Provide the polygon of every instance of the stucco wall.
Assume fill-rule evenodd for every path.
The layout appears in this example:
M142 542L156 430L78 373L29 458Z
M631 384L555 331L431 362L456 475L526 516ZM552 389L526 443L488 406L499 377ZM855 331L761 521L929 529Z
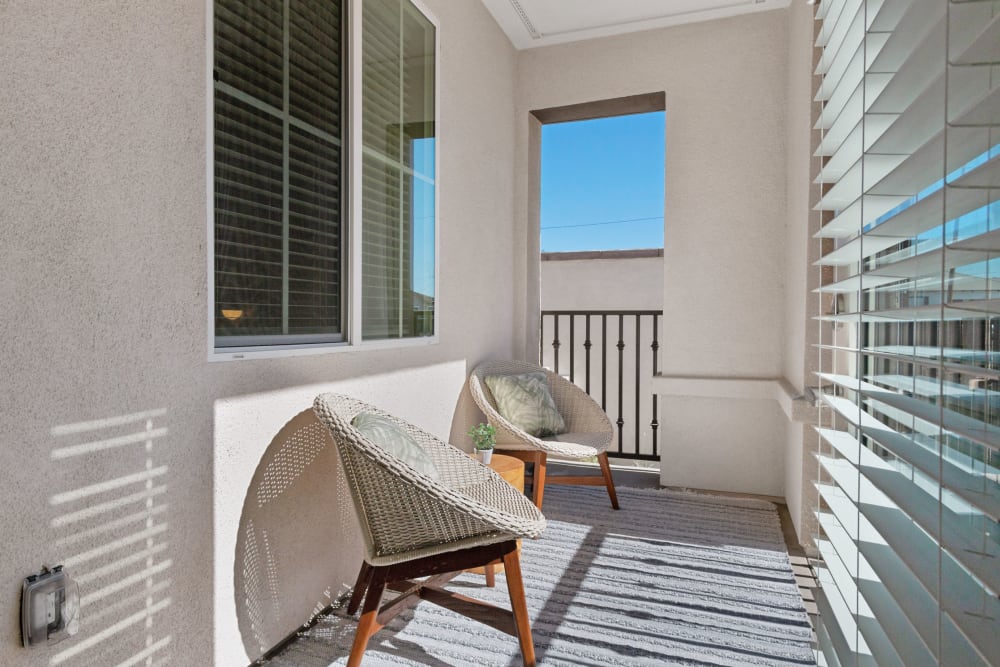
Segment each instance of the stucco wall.
M542 310L661 310L663 306L663 257L638 257L611 259L574 259L542 260L540 268L540 300Z
M521 52L518 57L517 132L516 164L529 169L536 158L530 138L531 110L659 91L666 95L665 243L663 293L665 311L662 356L663 375L730 378L780 378L785 372L787 170L788 12L782 10ZM773 402L667 396L662 402L663 461L661 480L666 484L783 495L786 421ZM517 179L516 222L528 244L537 236L537 220L532 219L530 180ZM533 247L526 248L529 265Z
M468 368L484 358L513 354L512 292L496 289L495 279L513 265L513 108L515 57L512 47L480 3L424 0L441 22L440 225L440 341L439 345L278 359L214 363L206 362L206 10L204 0L128 3L85 0L45 3L17 0L0 4L2 75L0 176L3 261L0 266L3 402L0 455L2 475L0 665L112 664L166 660L175 665L245 665L251 655L236 614L234 558L248 488L276 433L322 390L343 390L368 398L445 437L470 414L459 396ZM348 541L326 541L325 561L316 561L312 549L293 549L331 533L311 528L322 502L328 522L342 522L343 495L312 496L333 480L328 450L317 450L311 467L290 489L300 497L272 547L281 550L280 580L267 580L282 604L262 611L274 619L273 636L289 631L356 573L357 545ZM59 563L80 577L85 601L81 635L60 645L30 651L19 647L18 608L20 580L43 565Z
M818 213L811 211L811 202L816 200L818 187L810 182L818 170L818 158L813 158L812 93L814 84L812 51L814 25L813 14L815 6L792 2L788 9L788 99L787 132L788 139L787 190L786 298L784 320L786 348L784 376L798 393L817 384L818 354L813 346L818 340L818 323L812 319L819 311L819 296L812 291L820 285L820 270L812 264L819 258L820 243L811 236L819 227ZM786 501L801 544L810 545L816 528L814 513L818 498L813 486L817 465L811 453L818 441L818 434L807 425L815 422L818 410L803 409L799 412L807 421L806 425L799 423L789 425L785 457L785 475Z

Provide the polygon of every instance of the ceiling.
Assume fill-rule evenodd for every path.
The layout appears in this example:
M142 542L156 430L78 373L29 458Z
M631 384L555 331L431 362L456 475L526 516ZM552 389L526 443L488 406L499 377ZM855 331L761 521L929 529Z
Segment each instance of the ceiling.
M786 7L791 0L504 0L482 0L516 48L523 49L582 40L714 19Z

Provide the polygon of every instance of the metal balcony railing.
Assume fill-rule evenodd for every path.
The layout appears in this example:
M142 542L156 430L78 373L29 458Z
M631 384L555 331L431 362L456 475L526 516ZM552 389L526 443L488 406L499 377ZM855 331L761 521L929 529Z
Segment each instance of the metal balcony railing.
M574 382L600 403L617 428L617 449L609 450L609 455L616 458L659 461L657 396L651 391L652 378L658 372L660 329L663 311L643 310L604 311L600 310L552 310L541 312L540 363Z

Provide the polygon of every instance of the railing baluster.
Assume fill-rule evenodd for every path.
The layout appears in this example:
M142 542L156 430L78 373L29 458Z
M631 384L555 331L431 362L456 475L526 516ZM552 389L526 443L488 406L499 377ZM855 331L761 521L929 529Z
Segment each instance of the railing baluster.
M657 441L659 424L657 411L658 407L658 396L654 391L652 394L652 418L651 422L652 436L652 453L654 457L658 455L658 445ZM653 318L652 343L651 345L653 361L652 360L654 378L658 372L658 350L659 346L658 339L658 315L654 313Z
M545 328L544 326L546 313L542 312L540 319L539 344L539 366L545 366L544 359L544 334Z
M602 369L601 374L602 382L601 405L603 411L607 412L606 400L607 390L607 314L602 314Z
M590 338L590 314L588 313L585 318L586 336L584 345L585 351L586 381L585 391L590 396L590 381L591 377L590 364L590 352L592 345Z
M570 349L569 362L570 366L569 375L569 380L574 383L575 373L575 326L576 316L574 312L569 315L570 321Z
M618 417L617 421L618 431L618 452L623 453L623 427L624 423L623 414L623 365L625 344L624 341L624 315L620 314L618 316L619 331L617 347L618 351Z
M552 345L554 352L554 372L558 374L559 372L559 350L560 346L559 335L559 315L557 312L554 316L554 337Z
M640 394L641 344L640 340L641 332L640 314L635 314L635 368L634 372L635 378L635 392L634 396L635 406L635 420L634 424L635 440L635 452L636 456L640 456L640 437L641 433L640 423Z

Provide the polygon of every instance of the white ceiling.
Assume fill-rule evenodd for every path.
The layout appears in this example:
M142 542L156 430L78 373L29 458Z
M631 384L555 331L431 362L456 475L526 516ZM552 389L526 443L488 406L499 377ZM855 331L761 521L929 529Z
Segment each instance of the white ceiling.
M482 0L517 49L524 49L714 19L786 7L791 0Z

